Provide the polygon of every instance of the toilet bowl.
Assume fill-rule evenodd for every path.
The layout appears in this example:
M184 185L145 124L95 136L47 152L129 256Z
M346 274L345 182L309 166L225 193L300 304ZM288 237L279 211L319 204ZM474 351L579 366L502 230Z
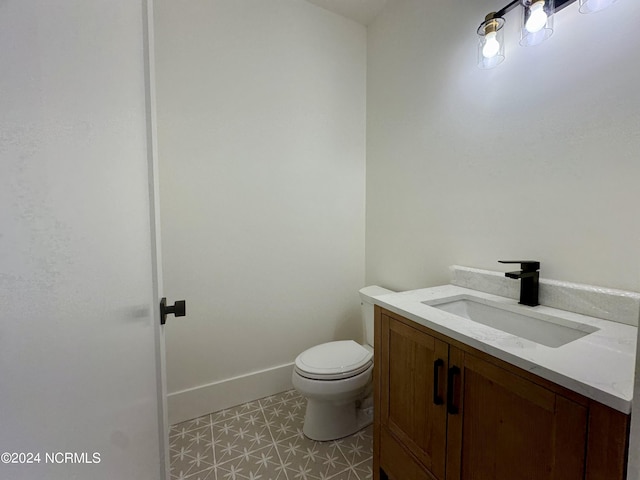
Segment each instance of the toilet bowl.
M307 403L303 428L303 433L310 439L321 441L335 440L352 434L372 423L373 419L372 399L373 365L373 335L374 311L372 297L393 292L377 286L370 286L360 290L361 303L366 343L362 346L353 340L337 341L320 344L302 352L296 359L292 379L293 387L307 399Z

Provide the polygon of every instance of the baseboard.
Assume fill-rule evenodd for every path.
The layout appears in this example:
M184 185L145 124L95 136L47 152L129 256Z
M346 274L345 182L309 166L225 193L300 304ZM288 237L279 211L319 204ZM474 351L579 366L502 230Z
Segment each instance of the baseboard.
M169 394L167 398L169 424L172 425L253 400L288 390L292 388L291 378L293 370L293 363L279 366L228 379L202 386Z

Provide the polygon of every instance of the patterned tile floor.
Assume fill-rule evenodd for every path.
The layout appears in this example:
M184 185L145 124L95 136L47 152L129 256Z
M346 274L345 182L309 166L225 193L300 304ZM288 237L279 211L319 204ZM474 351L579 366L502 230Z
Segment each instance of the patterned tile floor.
M318 442L310 440L303 435L302 430L306 402L294 389L283 393L261 399L172 426L170 432L171 479L212 480L363 480L372 478L372 426L344 439L327 442Z

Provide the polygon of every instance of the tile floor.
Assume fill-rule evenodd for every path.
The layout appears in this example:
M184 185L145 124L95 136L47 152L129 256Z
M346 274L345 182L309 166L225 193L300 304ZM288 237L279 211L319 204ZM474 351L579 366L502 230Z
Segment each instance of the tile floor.
M315 442L304 437L302 430L306 402L294 389L283 393L261 399L172 426L170 433L171 479L209 480L363 480L372 478L372 425L347 438L329 442Z

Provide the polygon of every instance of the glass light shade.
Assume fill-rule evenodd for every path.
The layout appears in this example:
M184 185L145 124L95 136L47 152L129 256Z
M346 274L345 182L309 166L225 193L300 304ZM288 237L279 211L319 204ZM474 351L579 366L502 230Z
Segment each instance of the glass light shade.
M579 9L580 13L585 13L585 14L597 12L606 8L617 1L615 0L580 0L580 5Z
M520 45L525 46L533 46L541 43L552 35L553 31L553 26L554 0L524 0L523 18L521 30L521 36Z
M478 34L480 38L478 45L478 67L482 69L488 69L493 68L504 61L504 47L503 30L504 20L501 18L493 18L487 15L487 19L482 23L478 29Z

